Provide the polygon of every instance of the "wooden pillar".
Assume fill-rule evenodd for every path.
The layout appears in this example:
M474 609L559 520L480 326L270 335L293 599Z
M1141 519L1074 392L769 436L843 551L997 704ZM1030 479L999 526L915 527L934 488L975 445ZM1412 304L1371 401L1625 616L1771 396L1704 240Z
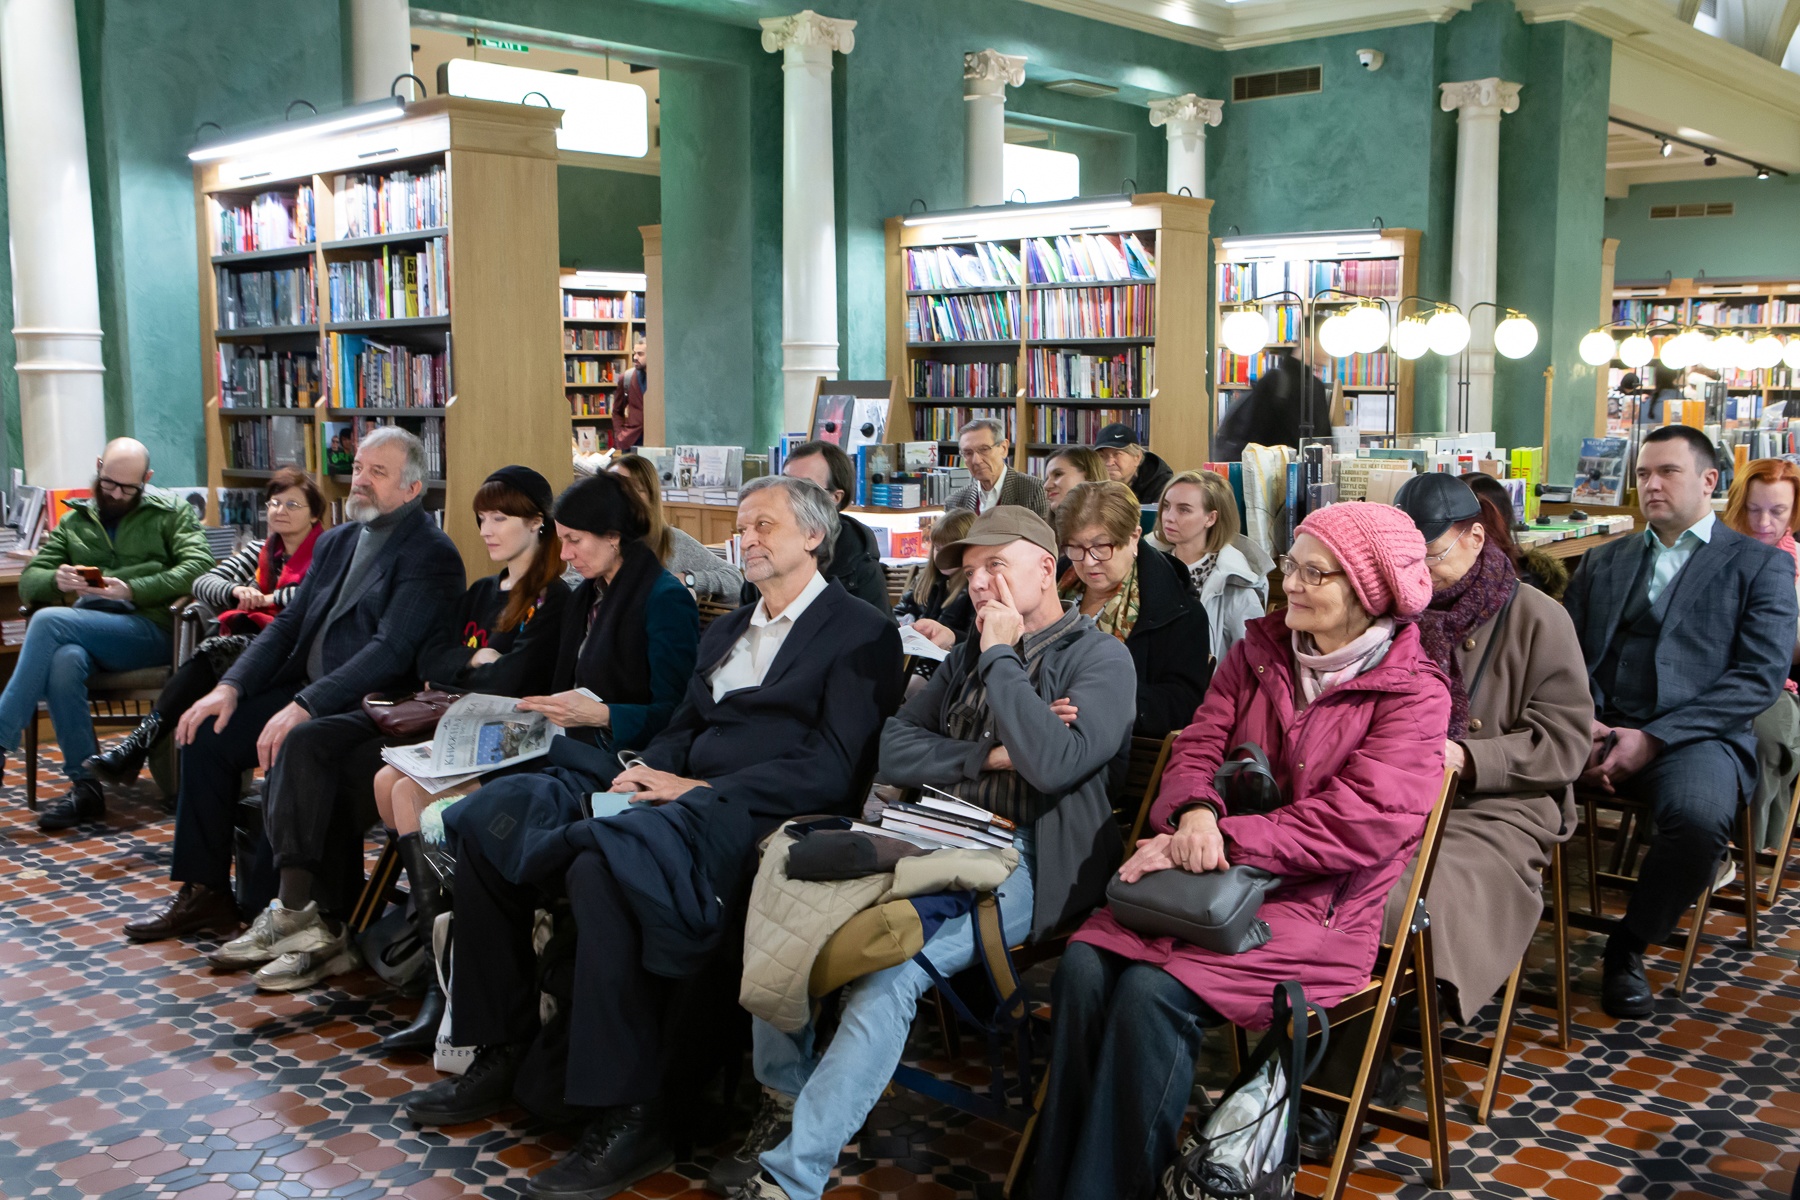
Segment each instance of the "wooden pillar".
M644 272L646 281L645 302L645 332L650 342L645 362L648 379L644 400L642 445L666 446L664 394L663 351L662 233L659 224L638 227L643 243Z

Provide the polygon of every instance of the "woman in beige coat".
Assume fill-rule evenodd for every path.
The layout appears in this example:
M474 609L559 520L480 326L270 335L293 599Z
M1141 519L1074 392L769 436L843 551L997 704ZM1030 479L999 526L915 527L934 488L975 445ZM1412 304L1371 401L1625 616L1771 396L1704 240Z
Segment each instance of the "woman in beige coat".
M1395 498L1424 534L1435 595L1419 624L1425 649L1450 677L1453 702L1446 763L1461 770L1461 788L1450 815L1426 901L1433 923L1435 965L1447 1016L1466 1023L1499 991L1529 945L1542 914L1541 874L1554 844L1567 840L1576 825L1571 783L1582 771L1591 747L1592 701L1577 633L1562 607L1538 590L1518 585L1505 522L1459 478L1436 473L1410 480ZM1409 871L1389 896L1388 934L1400 927Z

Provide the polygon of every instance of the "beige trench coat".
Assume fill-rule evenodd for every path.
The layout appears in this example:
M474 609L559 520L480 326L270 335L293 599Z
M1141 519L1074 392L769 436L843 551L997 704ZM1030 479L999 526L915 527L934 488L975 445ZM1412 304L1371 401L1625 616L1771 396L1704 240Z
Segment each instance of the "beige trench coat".
M1501 988L1532 939L1542 912L1542 872L1553 844L1566 841L1575 828L1572 782L1585 766L1591 743L1592 703L1582 650L1570 618L1557 602L1521 582L1508 609L1468 637L1458 649L1464 684L1472 680L1499 628L1499 635L1471 701L1462 789L1448 819L1426 903L1431 917L1436 974L1456 988L1457 1002L1446 1016L1469 1021ZM1402 905L1413 873L1408 869L1389 896L1386 930L1390 939L1400 927Z

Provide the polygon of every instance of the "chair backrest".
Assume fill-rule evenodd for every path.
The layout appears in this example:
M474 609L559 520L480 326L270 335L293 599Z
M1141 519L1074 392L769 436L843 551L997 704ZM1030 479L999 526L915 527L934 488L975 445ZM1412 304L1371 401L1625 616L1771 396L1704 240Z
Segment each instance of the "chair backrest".
M912 584L917 567L907 568L888 567L884 564L883 569L886 582L890 607L899 603Z
M703 631L718 617L734 611L738 605L732 601L706 595L697 600L700 627Z
M1160 739L1136 736L1132 737L1122 798L1138 797L1138 802L1128 832L1125 847L1127 855L1134 849L1160 788L1161 780L1177 734L1172 733ZM1116 810L1122 822L1124 810Z

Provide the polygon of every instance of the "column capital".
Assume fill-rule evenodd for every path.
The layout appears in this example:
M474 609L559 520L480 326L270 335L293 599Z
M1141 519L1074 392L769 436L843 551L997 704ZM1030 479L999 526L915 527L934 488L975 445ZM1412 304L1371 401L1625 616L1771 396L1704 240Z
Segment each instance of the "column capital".
M1151 101L1149 105L1151 123L1153 127L1168 125L1172 127L1184 123L1213 127L1221 125L1223 100L1201 98L1196 93L1188 93L1173 98Z
M1494 115L1514 112L1518 109L1521 84L1508 82L1496 77L1439 84L1441 90L1440 107L1444 112L1491 109Z
M767 52L774 53L796 48L801 50L821 48L827 53L835 52L848 55L855 48L854 20L829 18L809 9L792 15L760 19L762 48Z
M965 87L965 98L976 96L1004 96L1004 88L1009 85L1017 87L1024 83L1026 57L1003 54L991 48L976 52L965 52L963 75Z

